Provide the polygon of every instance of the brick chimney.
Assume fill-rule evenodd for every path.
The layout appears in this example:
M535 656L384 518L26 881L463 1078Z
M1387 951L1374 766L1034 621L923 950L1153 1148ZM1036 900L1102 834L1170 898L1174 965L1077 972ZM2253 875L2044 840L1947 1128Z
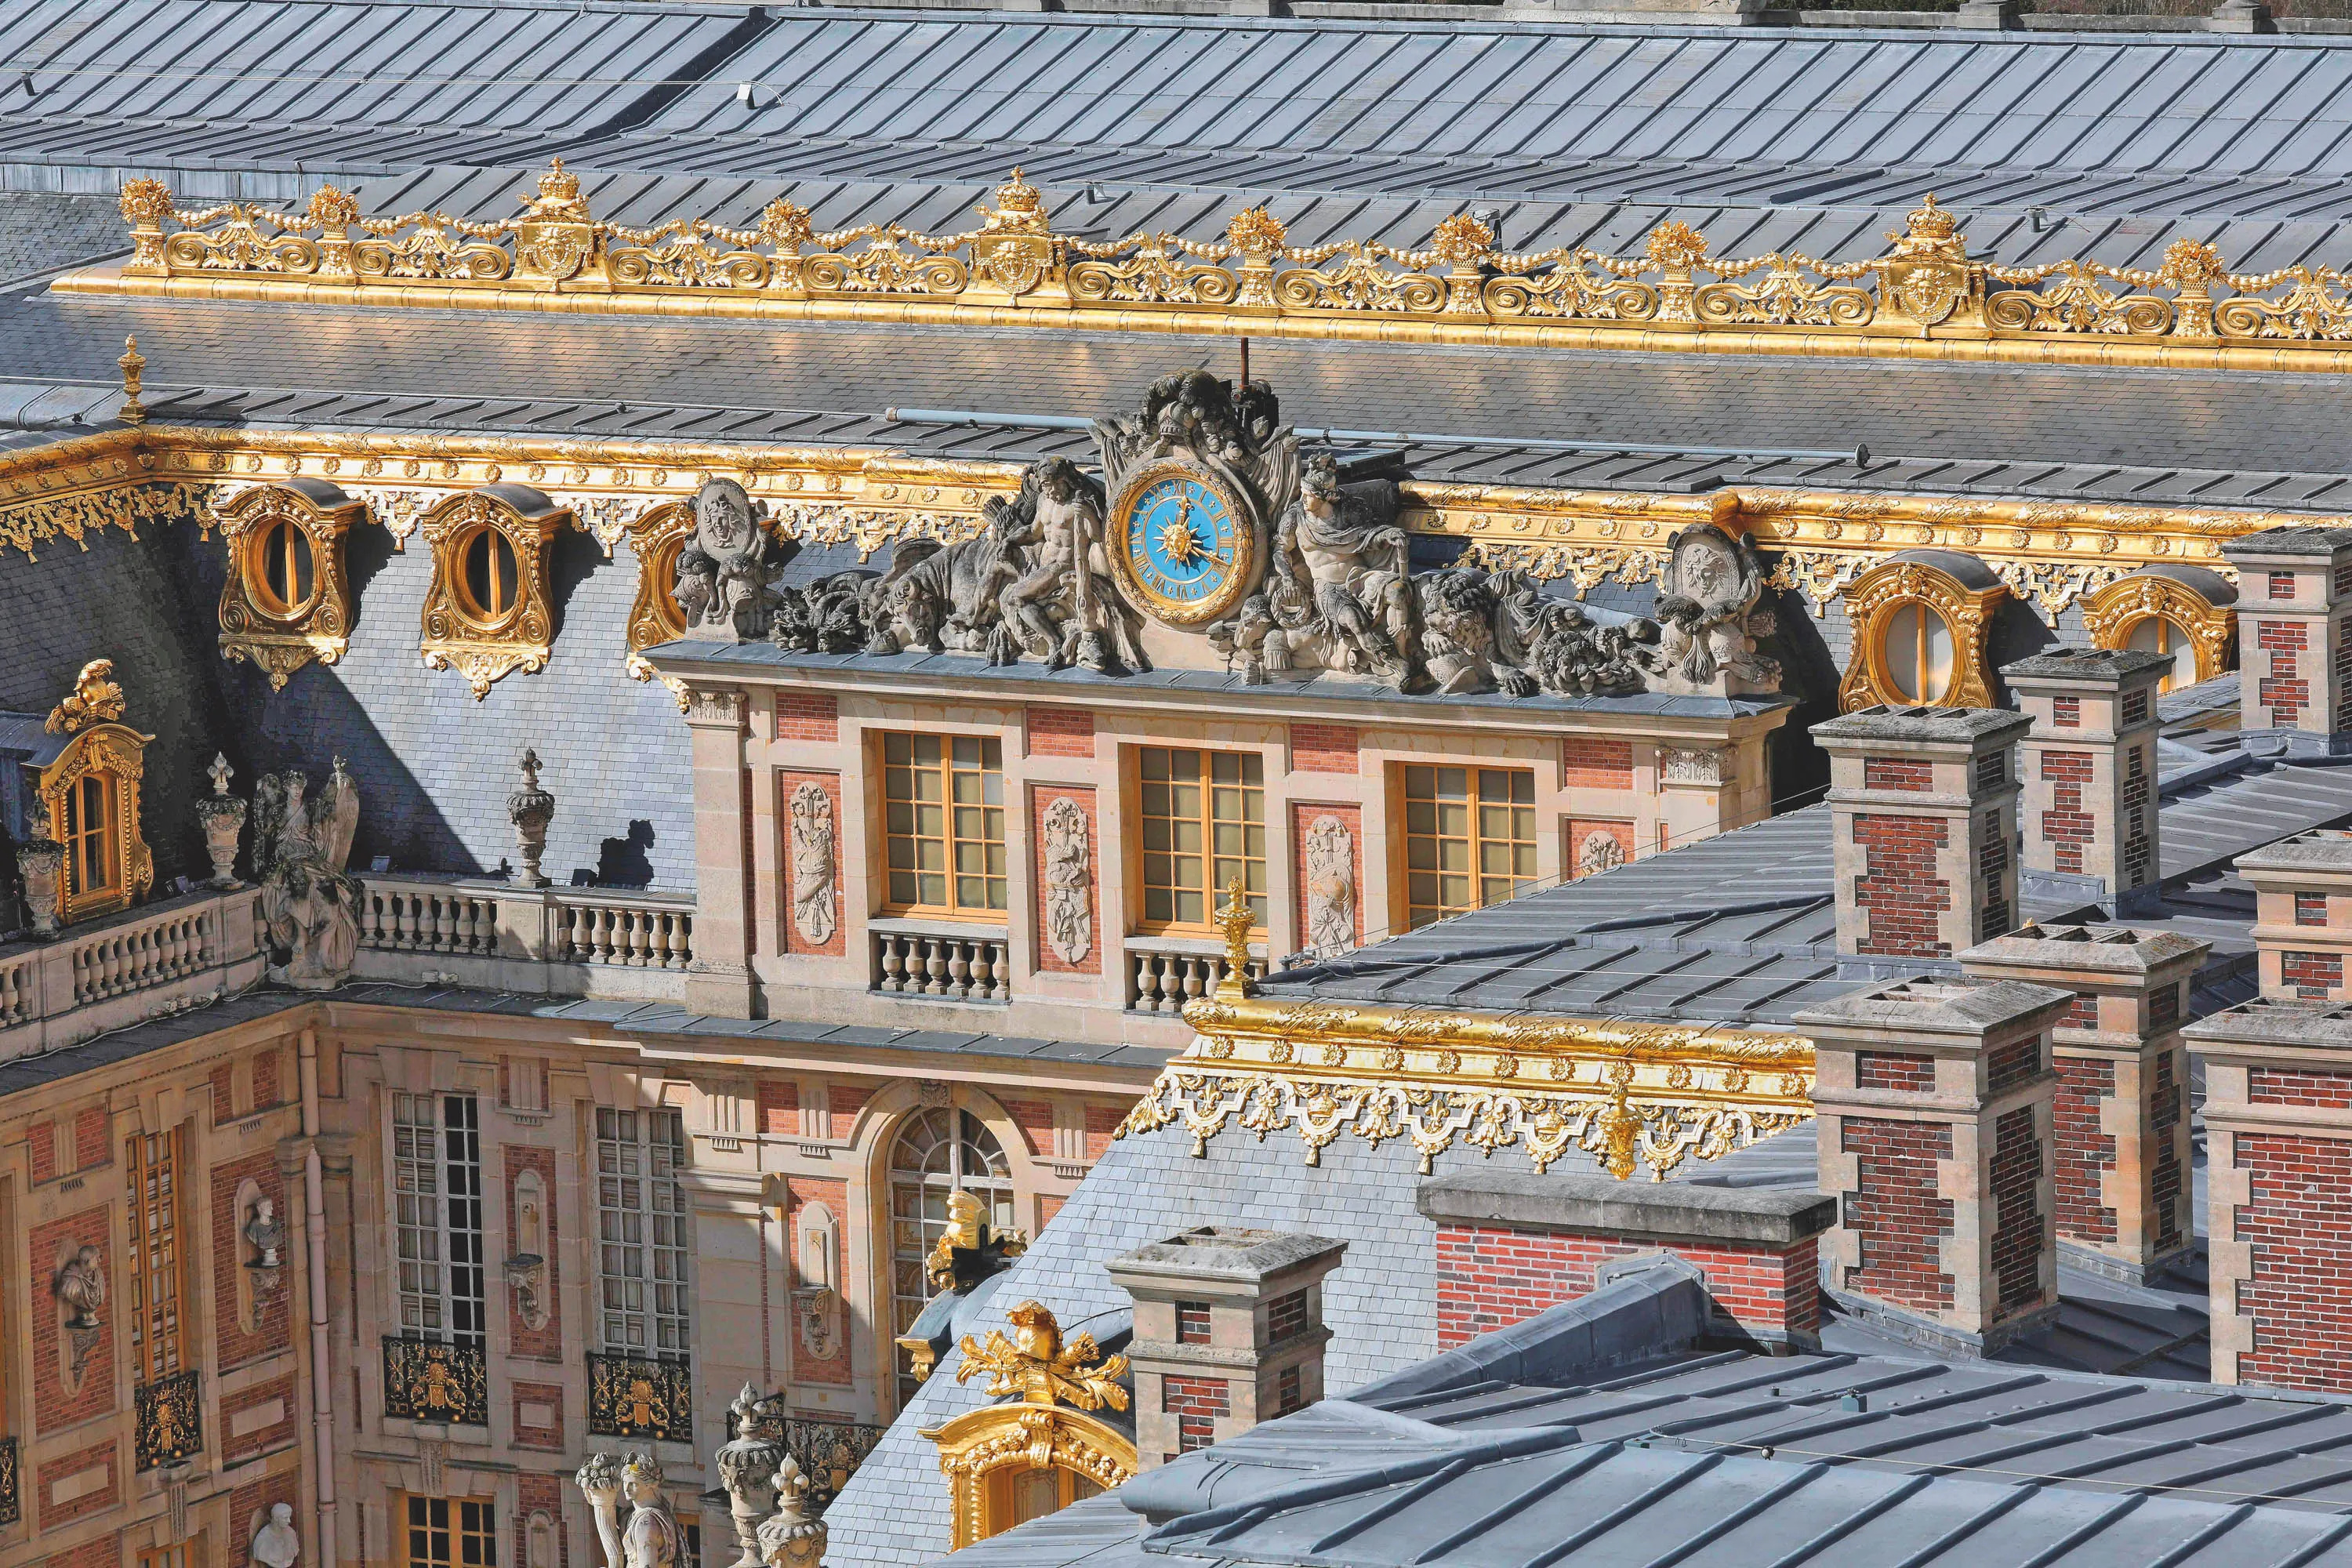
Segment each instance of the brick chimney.
M2239 857L2235 870L2256 892L2255 937L2261 995L2274 1000L2300 999L2342 1002L2352 998L2346 976L2347 953L2352 953L2352 832L2326 828L2282 840Z
M2019 792L2011 753L2032 722L2025 715L2000 710L1880 706L1813 726L1811 736L1830 754L1838 952L1857 957L1946 958L2012 927L2018 900L2017 820Z
M2345 1263L2352 1255L2352 1009L2329 1002L2262 998L2188 1026L2189 1050L2202 1067L2207 1155L2211 1375L2214 1382L2352 1393L2352 1295L2345 1290Z
M2352 528L2280 527L2250 534L2224 545L2222 553L2240 574L2241 731L2282 731L2296 750L2330 750L2328 736L2352 729L2352 638L2346 623L2352 618Z
M2105 904L2120 915L2152 904L2160 878L2156 698L2170 660L2164 655L2126 650L2056 649L2004 667L2002 676L2033 726L2021 745L2022 884L2028 895Z
M1416 1198L1421 1212L1437 1224L1438 1344L1442 1352L1589 1293L1622 1270L1671 1256L1698 1270L1710 1300L1713 1335L1780 1351L1817 1348L1821 1310L1817 1238L1836 1219L1835 1201L1815 1191L1705 1187L1685 1183L1628 1183L1612 1177L1476 1167L1421 1183Z
M1248 1430L1259 1422L1289 1413L1322 1398L1324 1351L1330 1335L1322 1312L1322 1279L1341 1262L1347 1243L1305 1234L1205 1226L1113 1258L1104 1268L1134 1301L1134 1338L1129 1352L1133 1372L1139 1463L1147 1470Z
M1964 973L1979 979L2024 981L2068 992L2074 997L2052 1032L2055 1065L2053 1164L2057 1243L2065 1260L2111 1279L2143 1283L2193 1247L2190 1127L2187 1103L2188 1065L2180 1028L2188 1010L2189 987L2211 944L2171 931L2140 931L2119 926L2028 926L1960 954Z
M1850 994L1795 1018L1815 1042L1820 1189L1839 1197L1839 1222L1822 1240L1825 1281L1842 1307L1898 1336L1941 1351L1984 1354L2047 1321L2056 1310L2053 1189L2050 1167L2054 1083L2048 1042L2053 1025L2074 1000L2070 993L2021 981L1898 981Z

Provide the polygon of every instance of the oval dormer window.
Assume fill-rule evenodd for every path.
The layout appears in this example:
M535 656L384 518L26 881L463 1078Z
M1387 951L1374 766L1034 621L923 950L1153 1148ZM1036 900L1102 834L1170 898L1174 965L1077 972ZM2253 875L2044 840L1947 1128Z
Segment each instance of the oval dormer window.
M470 619L486 627L500 626L514 615L520 603L521 588L520 569L514 548L500 529L487 524L476 529L460 545L457 585L462 609Z
M305 615L318 593L316 563L310 536L292 516L281 514L269 519L264 527L250 536L247 579L256 604L267 615L277 620L292 620Z
M2159 682L2159 693L2168 692L2197 682L2197 653L2188 627L2169 616L2158 615L2143 617L2126 627L2125 645L2131 650L2161 655L2172 661Z
M1887 680L1894 692L1905 702L1929 705L1939 703L1951 685L1954 665L1954 638L1950 626L1934 607L1916 600L1898 605L1889 615L1881 641L1881 658Z

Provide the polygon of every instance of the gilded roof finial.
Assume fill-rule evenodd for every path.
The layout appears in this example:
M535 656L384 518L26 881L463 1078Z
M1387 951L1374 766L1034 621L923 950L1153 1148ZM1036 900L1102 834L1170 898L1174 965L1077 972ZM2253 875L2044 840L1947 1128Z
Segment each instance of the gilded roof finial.
M1243 879L1236 874L1228 884L1228 903L1216 913L1216 921L1223 934L1226 946L1223 975L1217 985L1217 994L1223 997L1245 997L1251 993L1246 969L1251 961L1250 938L1256 923Z
M77 676L74 692L62 699L47 718L45 729L52 734L72 734L99 723L121 721L126 706L122 689L111 679L114 668L110 658L98 658L86 663Z
M1058 1403L1090 1411L1106 1407L1120 1411L1128 1409L1129 1393L1116 1381L1128 1373L1129 1361L1125 1355L1104 1356L1091 1334L1083 1331L1065 1342L1055 1315L1040 1302L1030 1300L1014 1307L1006 1317L1016 1331L1012 1339L992 1329L983 1342L967 1335L961 1342L963 1360L957 1371L958 1384L985 1373L991 1379L985 1392L992 1397L1016 1397L1028 1404L1049 1406Z
M139 395L145 360L137 350L135 333L126 337L126 353L116 361L122 374L125 398L116 414L121 423L136 426L145 421L146 412Z
M1026 182L1018 165L1012 172L1010 179L996 189L993 206L983 205L976 208L986 231L1045 232L1047 218L1039 190Z

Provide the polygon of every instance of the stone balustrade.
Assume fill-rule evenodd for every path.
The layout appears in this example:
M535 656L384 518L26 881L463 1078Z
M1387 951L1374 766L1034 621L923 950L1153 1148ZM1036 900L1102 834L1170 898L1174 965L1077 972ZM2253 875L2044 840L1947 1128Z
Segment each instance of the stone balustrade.
M360 952L353 977L410 984L433 983L541 994L656 1000L679 1000L692 953L693 898L607 888L520 888L499 881L382 873L366 876L361 905Z
M1126 942L1129 977L1128 1010L1175 1016L1187 1001L1212 992L1226 974L1223 944L1213 940L1132 937ZM1264 978L1269 967L1262 957L1251 960L1245 978L1255 981Z
M0 1061L54 1049L240 991L260 977L266 966L257 910L257 890L243 889L226 892L203 890L69 927L49 942L12 943L0 948Z
M1007 932L1003 929L905 920L875 920L867 926L873 948L873 990L884 994L983 1004L1004 1004L1012 999L1011 963Z

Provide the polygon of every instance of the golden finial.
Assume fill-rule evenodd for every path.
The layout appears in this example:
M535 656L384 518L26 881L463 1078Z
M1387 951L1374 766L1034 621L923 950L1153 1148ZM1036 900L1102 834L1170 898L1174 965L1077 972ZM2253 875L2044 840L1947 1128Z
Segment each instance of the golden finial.
M1219 996L1245 997L1250 994L1246 969L1251 961L1250 938L1256 922L1246 894L1244 880L1237 874L1228 884L1228 903L1215 916L1226 942L1225 972L1217 987Z
M116 362L121 371L125 398L117 414L118 421L135 426L143 422L146 413L139 395L145 360L138 352L135 334L126 337L126 353Z

